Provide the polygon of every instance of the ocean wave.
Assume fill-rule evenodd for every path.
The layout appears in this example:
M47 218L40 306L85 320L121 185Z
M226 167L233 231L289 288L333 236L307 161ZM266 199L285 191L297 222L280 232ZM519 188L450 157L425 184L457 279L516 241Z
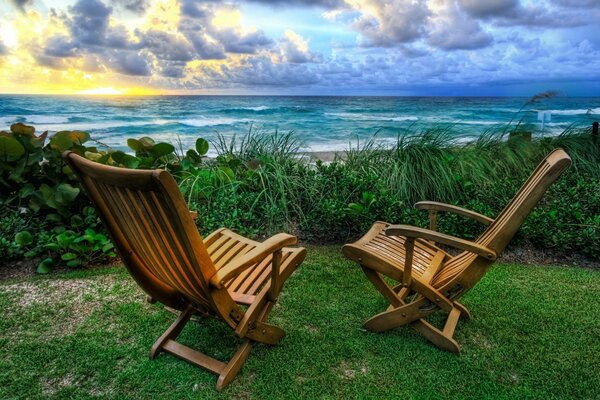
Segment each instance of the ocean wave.
M244 112L251 112L259 114L274 114L280 112L288 112L299 113L310 112L314 110L314 109L302 106L270 106L260 105L262 106L246 107L239 107L225 108L217 111L226 114L230 114Z
M10 116L11 117L7 116L3 117L0 117L0 129L7 128L12 124L19 121L19 118Z
M374 115L370 114L350 113L325 113L326 116L336 117L336 118L356 120L371 121L397 122L410 121L418 121L420 118L413 116L396 116Z
M600 107L596 108L584 109L560 110L539 110L541 111L556 115L575 115L596 114L600 114Z
M87 131L102 130L120 128L135 127L159 125L165 125L177 122L169 120L157 119L156 120L138 121L132 121L112 120L92 122L72 122L66 123L44 124L36 124L35 126L37 130L41 131L50 130L48 131L71 130Z
M458 119L443 117L427 117L423 120L429 123L438 123L454 125L462 124L465 125L479 125L488 126L505 125L508 121L501 121L493 120L489 121L477 120L470 120Z
M251 121L247 119L222 118L197 118L195 119L187 119L178 121L180 124L197 127L202 127L224 125L233 125L237 123L246 123Z
M62 116L48 115L28 115L24 117L24 122L30 124L63 124L69 122L69 117Z

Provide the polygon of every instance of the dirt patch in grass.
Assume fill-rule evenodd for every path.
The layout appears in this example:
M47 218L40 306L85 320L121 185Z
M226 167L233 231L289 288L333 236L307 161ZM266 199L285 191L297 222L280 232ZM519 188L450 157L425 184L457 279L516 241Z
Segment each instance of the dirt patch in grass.
M29 308L37 306L44 306L49 304L62 305L60 314L60 318L54 318L51 331L45 333L46 339L50 339L67 335L76 331L95 310L107 304L122 304L134 301L143 302L145 297L132 280L123 278L122 276L112 274L83 279L66 279L27 281L0 285L0 290L14 298L14 308L8 312L12 314L25 311ZM133 292L136 296L130 296Z

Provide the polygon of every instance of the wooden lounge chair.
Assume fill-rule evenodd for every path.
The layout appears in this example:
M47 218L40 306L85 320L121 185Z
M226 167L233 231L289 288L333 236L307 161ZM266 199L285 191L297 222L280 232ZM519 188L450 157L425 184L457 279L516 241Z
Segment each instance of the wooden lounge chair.
M571 163L569 156L561 149L556 149L545 158L524 184L512 200L495 220L465 209L441 203L425 201L414 205L419 209L429 210L430 230L404 225L394 225L384 222L376 222L364 236L354 243L345 245L342 250L346 257L359 263L367 277L390 304L387 310L372 317L363 325L367 330L379 332L410 324L427 339L440 348L452 352L459 352L460 348L453 335L460 317L470 318L470 313L458 300L480 280L508 244L532 209L539 201L547 189ZM452 212L475 220L487 225L487 229L473 242L436 232L436 215L438 211ZM424 318L439 310L449 313L444 326L440 329L427 322ZM440 248L439 244L463 250L460 254L453 256ZM390 286L382 276L390 278L398 284Z
M65 152L63 157L77 175L96 208L129 272L150 298L180 312L178 318L152 346L150 357L154 359L162 350L219 375L217 389L221 389L233 380L247 358L253 344L257 342L274 345L284 337L284 330L265 322L278 297L283 284L305 257L305 249L285 247L296 243L296 237L281 232L261 243L243 237L223 228L202 239L176 183L168 172L160 170L133 170L102 165L88 160L71 152ZM227 324L243 342L230 361L224 363L174 341L193 314L217 317Z

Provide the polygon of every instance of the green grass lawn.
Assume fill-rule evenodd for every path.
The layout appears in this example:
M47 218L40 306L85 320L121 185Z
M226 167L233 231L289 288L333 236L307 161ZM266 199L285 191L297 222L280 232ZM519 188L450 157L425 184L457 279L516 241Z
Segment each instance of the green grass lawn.
M176 317L157 304L150 305L123 268L95 269L0 282L0 398L154 398L158 399L205 398L265 399L290 398L358 399L367 398L515 398L600 399L600 272L584 269L497 264L463 300L475 318L459 323L456 336L464 351L459 356L439 350L408 327L377 334L361 330L362 322L387 306L356 265L342 259L338 247L311 247L305 264L289 279L270 320L285 329L287 336L275 347L256 345L236 380L221 394L215 391L216 376L164 353L152 362L147 358L151 345ZM229 358L238 342L228 328L214 319L187 326L179 340L218 358Z

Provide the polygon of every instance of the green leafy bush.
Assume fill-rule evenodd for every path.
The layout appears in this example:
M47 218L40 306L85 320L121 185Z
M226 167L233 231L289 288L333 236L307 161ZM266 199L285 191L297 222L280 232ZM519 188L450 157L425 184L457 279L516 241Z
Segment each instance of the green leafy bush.
M524 224L516 240L566 252L577 251L592 257L600 258L600 146L592 142L590 132L570 130L557 137L531 141L522 135L484 134L472 143L455 145L451 132L436 130L401 136L393 147L382 147L375 139L353 147L331 163L315 162L302 155L301 144L293 134L251 132L240 140L220 138L214 145L218 156L206 159L210 143L199 137L193 149L176 151L175 146L145 137L127 140L131 154L99 146L84 132L61 131L49 138L46 132L36 137L35 128L15 123L9 132L0 132L0 251L5 262L25 257L39 260L38 271L44 273L59 265L70 267L106 262L115 256L114 250L89 201L61 157L63 151L70 150L102 164L133 168L164 168L173 173L190 207L199 212L198 227L205 234L224 225L243 234L259 238L284 230L297 234L304 241L341 243L358 238L377 220L427 226L427 214L412 208L413 203L420 200L442 201L462 206L492 217L498 214L540 160L554 147L563 147L573 159L573 165L549 191ZM453 215L440 215L439 230L466 238L476 237L483 229L478 223Z

